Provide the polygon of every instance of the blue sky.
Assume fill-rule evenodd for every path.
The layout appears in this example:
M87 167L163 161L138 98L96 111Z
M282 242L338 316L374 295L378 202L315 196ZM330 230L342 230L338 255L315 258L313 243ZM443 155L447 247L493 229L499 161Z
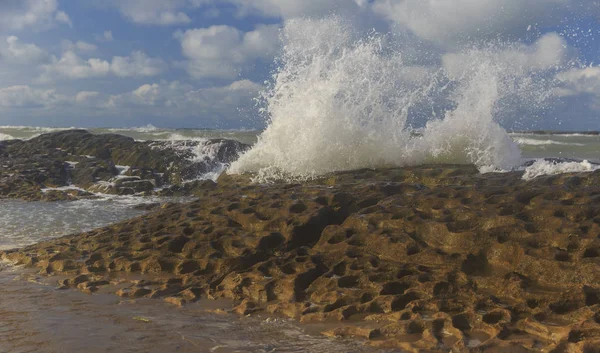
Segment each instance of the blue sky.
M278 29L288 20L298 17L322 17L334 13L349 18L358 28L409 34L431 49L431 57L423 58L423 65L439 65L446 56L463 51L465 46L494 38L521 44L524 52L533 52L527 60L560 62L550 75L559 85L555 98L535 121L509 127L580 130L600 130L600 52L600 4L590 0L236 0L2 0L0 4L0 125L82 126L142 126L148 124L167 127L250 128L262 126L253 100L268 80L273 60L279 51ZM506 60L518 60L522 57L510 57ZM539 69L539 65L525 64Z

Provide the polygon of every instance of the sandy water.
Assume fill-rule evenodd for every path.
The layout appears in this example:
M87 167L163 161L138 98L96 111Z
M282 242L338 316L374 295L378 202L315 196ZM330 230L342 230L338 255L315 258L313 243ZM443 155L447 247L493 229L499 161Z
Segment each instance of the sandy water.
M218 353L241 352L376 352L361 343L330 339L314 334L307 334L303 329L288 319L274 319L260 316L240 318L231 314L214 314L206 310L225 304L212 302L191 304L183 308L178 308L158 300L149 299L134 301L124 301L115 295L105 294L90 295L71 290L59 290L47 284L36 283L36 277L18 270L4 268L0 273L0 352L7 353L27 352L54 353L154 352L158 353L181 352L214 352Z

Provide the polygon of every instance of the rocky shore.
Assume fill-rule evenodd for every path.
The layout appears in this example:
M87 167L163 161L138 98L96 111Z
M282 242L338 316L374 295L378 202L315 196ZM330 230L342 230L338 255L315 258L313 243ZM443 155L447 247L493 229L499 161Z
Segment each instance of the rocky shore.
M131 138L114 134L95 135L83 130L68 130L41 135L29 140L14 140L0 141L0 198L21 199L31 201L48 201L71 200L94 197L93 193L125 195L137 194L148 195L191 195L198 183L190 182L199 176L233 160L250 147L233 140L217 139L202 141L136 141ZM207 154L199 156L194 153L195 149Z
M2 259L36 268L44 275L61 276L58 286L92 292L108 289L125 298L159 298L177 305L204 299L227 298L237 303L232 311L244 315L260 311L291 317L304 322L326 322L334 324L323 333L332 336L357 337L374 346L395 348L408 352L598 352L600 337L600 172L539 177L525 182L520 172L480 175L474 167L445 165L383 170L363 170L336 174L304 184L253 184L248 176L222 175L217 183L205 182L196 189L197 201L185 204L169 204L147 215L86 233L72 235L20 249L0 253Z

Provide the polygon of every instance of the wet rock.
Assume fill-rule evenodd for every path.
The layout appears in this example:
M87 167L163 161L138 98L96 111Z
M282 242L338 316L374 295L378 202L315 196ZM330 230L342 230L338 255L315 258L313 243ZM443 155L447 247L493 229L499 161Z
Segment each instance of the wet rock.
M218 183L206 182L197 185L198 200L189 203L163 205L150 214L101 229L38 244L16 251L0 252L1 258L39 268L43 274L67 276L70 280L62 284L73 287L76 278L84 291L102 288L101 276L126 280L132 274L153 279L121 288L117 294L123 296L161 298L178 306L205 298L228 298L238 303L233 311L245 315L263 310L307 322L340 322L326 331L326 335L360 337L372 345L414 352L506 352L590 350L600 339L600 238L600 186L594 173L576 175L580 182L561 187L570 178L522 181L520 174L478 175L470 167L448 166L425 166L390 170L345 172L304 184L252 184L249 176L221 176Z
M142 193L151 194L155 192L155 188L170 184L173 188L163 192L164 195L193 195L209 186L200 182L188 183L205 173L216 169L223 169L226 164L230 163L249 147L236 141L217 139L205 141L161 142L152 141L140 142L128 137L112 134L95 135L83 130L68 130L41 135L26 141L2 142L0 152L0 198L17 198L25 200L40 200L53 201L78 199L81 195L68 194L61 190L54 190L46 197L43 189L69 186L70 185L94 192L125 195ZM207 154L202 159L193 153L196 148Z

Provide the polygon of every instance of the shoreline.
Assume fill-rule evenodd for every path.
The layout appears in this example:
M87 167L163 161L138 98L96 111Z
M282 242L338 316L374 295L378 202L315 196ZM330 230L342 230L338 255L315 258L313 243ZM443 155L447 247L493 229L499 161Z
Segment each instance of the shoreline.
M39 277L29 269L9 269L0 270L0 333L0 351L7 352L25 351L70 353L83 351L93 353L122 352L202 352L233 353L241 350L266 351L273 349L280 351L292 351L300 349L316 353L326 351L340 353L349 351L366 353L379 352L363 345L359 342L347 340L331 340L318 334L316 330L288 319L259 315L248 317L240 316L230 312L231 302L224 300L216 301L204 300L178 308L159 300L142 298L137 300L124 299L114 295L100 292L90 295L74 289L63 290L57 289L53 278Z
M480 175L473 166L440 165L337 173L305 184L251 184L246 176L221 176L216 186L198 190L199 201L170 205L164 209L87 233L72 235L0 254L3 259L34 267L42 274L67 276L61 285L91 292L103 291L109 277L145 273L163 279L148 281L131 281L115 293L125 298L157 298L181 306L206 298L235 300L234 312L242 316L262 312L289 317L301 323L320 322L337 323L325 335L363 338L373 347L403 349L408 352L443 352L456 351L517 352L538 349L581 352L600 343L600 214L600 172L546 176L529 181L521 180L519 171L500 175Z

